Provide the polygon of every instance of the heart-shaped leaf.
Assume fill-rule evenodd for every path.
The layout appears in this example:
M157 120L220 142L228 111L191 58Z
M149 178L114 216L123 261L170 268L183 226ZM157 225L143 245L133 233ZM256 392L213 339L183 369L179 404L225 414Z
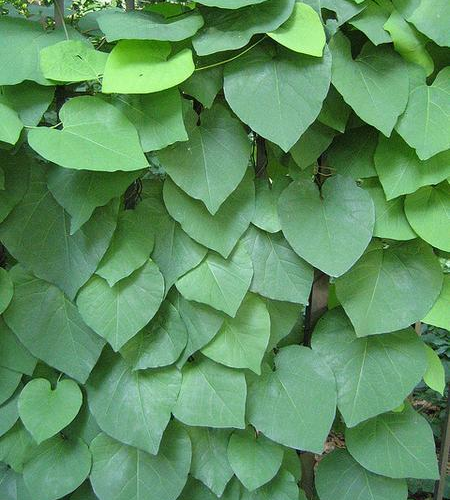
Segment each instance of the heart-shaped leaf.
M20 119L16 111L4 103L0 102L0 141L2 141L14 145L18 141L21 132L23 128L23 124Z
M74 381L69 379L58 382L54 390L47 379L38 378L31 381L25 386L20 395L18 403L19 413L21 419L27 429L38 444L55 435L65 427L75 418L79 411L82 403L82 394L80 388Z

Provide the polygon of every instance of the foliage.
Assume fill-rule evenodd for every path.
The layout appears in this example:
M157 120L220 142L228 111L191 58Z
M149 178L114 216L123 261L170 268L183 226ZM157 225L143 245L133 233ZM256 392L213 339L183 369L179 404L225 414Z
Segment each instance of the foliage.
M448 50L449 10L442 0L201 0L196 3L144 3L132 12L123 10L120 3L105 7L89 0L66 5L65 23L47 21L54 13L47 5L0 4L10 12L0 18L0 499L5 500L212 500L304 500L312 485L301 478L299 451L327 455L317 460L315 493L320 500L407 500L408 491L428 490L438 475L435 442L439 443L448 370L450 211L450 122ZM312 303L325 276L328 308L314 327ZM339 435L339 449L332 451L332 436ZM422 337L412 327L422 321Z

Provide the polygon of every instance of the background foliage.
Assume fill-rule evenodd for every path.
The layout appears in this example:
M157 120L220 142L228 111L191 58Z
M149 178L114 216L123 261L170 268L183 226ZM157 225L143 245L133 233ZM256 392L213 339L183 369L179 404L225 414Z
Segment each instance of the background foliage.
M449 353L450 152L449 4L442 0L204 0L196 3L143 3L136 11L124 12L121 4L105 6L84 1L65 6L65 21L53 21L53 6L1 3L5 13L0 19L0 496L2 500L214 500L304 500L306 496L327 500L404 500L431 492L439 475L435 441L440 446Z

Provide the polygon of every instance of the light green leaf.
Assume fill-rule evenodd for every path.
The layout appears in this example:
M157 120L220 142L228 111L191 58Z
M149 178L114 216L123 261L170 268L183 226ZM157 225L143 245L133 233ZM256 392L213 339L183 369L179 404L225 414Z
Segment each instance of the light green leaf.
M164 301L154 320L122 347L121 353L125 360L135 369L155 368L170 365L176 362L186 346L188 336L185 325L177 309L170 302Z
M295 0L266 0L258 2L240 2L243 8L236 10L225 10L211 9L203 11L205 25L195 36L192 43L197 54L202 56L228 50L234 50L245 46L255 34L270 32L276 29L288 19L294 8Z
M107 53L95 50L85 43L81 41L73 40L66 40L44 48L39 53L41 70L45 78L61 82L81 82L87 80L98 80L103 73L108 55Z
M414 193L406 196L405 203L405 212L409 222L416 233L423 239L435 247L445 251L450 252L450 184L445 181L435 186L425 186Z
M94 275L82 289L79 293L77 299L77 307L84 321L99 335L109 342L115 351L119 350L122 346L142 329L155 315L163 299L164 291L164 280L156 265L150 259L146 264L126 278L117 283L111 288L104 279Z
M408 104L404 113L399 120L396 126L397 131L410 146L416 149L417 154L421 160L426 160L437 154L450 148L450 101L448 97L450 90L450 67L446 67L440 71L431 85L427 85L424 71L421 76L411 80L411 85Z
M374 473L393 478L439 479L433 432L426 419L414 411L411 406L407 405L404 411L399 413L389 412L360 424L356 427L346 430L345 436L348 449L352 456L365 468Z
M250 290L270 299L303 304L307 304L313 281L313 268L293 251L281 233L272 234L261 231L251 226L243 238L243 243L252 259L254 273Z
M320 17L311 6L301 2L297 2L294 6L294 9L289 19L273 32L267 33L270 37L282 45L293 51L318 57L322 56L326 40L324 31Z
M186 427L192 442L192 460L190 472L193 476L204 484L217 496L222 496L226 486L234 474L229 463L227 455L227 448L232 429L217 429L206 427ZM190 497L185 500L192 500L197 497Z
M276 233L281 230L281 226L278 215L278 200L281 193L289 184L290 180L286 177L281 177L270 182L266 179L260 178L255 178L255 211L252 219L252 223L259 228L270 233Z
M72 235L90 219L96 207L107 205L114 198L123 194L127 188L139 176L141 172L95 172L83 170L75 170L51 166L47 178L47 186L53 196L70 216L70 234Z
M0 406L0 436L2 436L12 428L15 424L19 418L18 407L18 399L23 386L20 383L13 395L5 402ZM1 491L1 484L2 482L0 478L0 493Z
M109 247L99 264L95 273L107 280L110 287L114 286L117 282L125 278L144 265L148 260L154 244L154 239L153 228L150 220L146 217L146 213L138 208L134 210L128 210L124 211L119 214L118 223Z
M36 126L53 100L54 94L54 88L42 86L30 81L26 81L20 84L12 86L4 86L0 88L0 92L7 104L17 112L21 121L27 126Z
M20 417L23 423L38 444L50 438L56 434L69 424L75 418L79 411L82 403L82 394L80 388L73 380L67 379L59 381L53 390L50 383L47 379L38 378L30 381L21 392L18 402L18 408Z
M253 377L249 385L249 392L247 402L247 418L252 425L272 440L289 447L318 453L322 453L323 445L331 427L335 415L336 403L336 392L334 375L315 353L308 348L295 346L281 348L275 358L275 372L267 368L260 377Z
M282 469L279 474L269 483L254 491L249 491L243 490L241 498L244 500L307 500L302 491L299 491L295 478L288 472Z
M77 309L57 287L37 278L27 273L19 267L14 267L11 273L15 288L13 299L4 316L6 322L26 348L35 356L52 366L81 382L84 383L96 362L105 342L93 332L83 321Z
M373 500L406 500L408 495L408 490L406 480L402 479L393 479L377 475L370 472L357 463L346 450L341 449L337 449L320 461L316 475L316 486L320 500L354 500L357 498L370 498Z
M10 277L8 272L4 268L0 268L0 315L4 312L10 303L14 292L14 288L13 283Z
M370 195L357 186L353 179L336 175L327 180L323 185L320 191L315 183L309 180L292 183L282 194L279 201L279 213L284 235L295 251L299 255L311 264L332 276L339 276L346 272L360 257L371 240L375 218L374 207Z
M285 151L289 150L317 117L329 88L331 63L331 58L327 49L321 59L295 53L281 47L275 48L268 46L259 46L226 65L224 73L224 89L226 100L240 119L259 134L277 144Z
M261 434L257 436L254 429L249 429L238 431L234 431L229 442L227 452L229 462L234 472L245 488L251 491L261 487L273 478L277 473L281 465L283 458L283 448L279 445L271 441Z
M312 124L294 145L291 149L290 153L296 164L303 170L316 162L322 153L326 150L333 140L333 138L336 134L334 130L333 130L317 121Z
M261 373L261 362L267 348L270 336L270 316L263 301L257 295L249 294L243 301L234 318L226 318L220 330L210 343L202 349L202 353L211 359L227 366L237 368L247 368L258 374Z
M443 396L444 394L446 384L444 367L439 357L435 351L429 346L425 346L428 363L427 369L423 377L424 382L432 389L438 392Z
M420 31L429 38L435 41L439 46L450 47L450 34L449 30L450 20L450 12L446 0L421 0L417 9L415 9L411 16L408 17L408 21L412 22L416 27Z
M375 166L388 201L400 195L412 193L421 187L431 184L436 184L444 180L450 176L450 152L446 151L436 155L424 161L419 159L414 149L410 148L397 133L393 133L390 139L381 136L374 156Z
M183 121L182 112L182 103L178 89L170 89L165 91L153 94L141 95L121 95L113 97L111 103L115 105L130 121L137 129L142 147L144 151L152 151L161 149L178 141L186 141L188 137Z
M24 153L23 148L17 153L12 155L5 151L0 149L0 161L1 167L4 173L4 189L0 191L0 222L2 222L23 197L28 188L30 173L30 166L37 167L36 162L30 157Z
M358 337L395 331L404 328L423 318L437 299L442 285L442 269L431 247L418 239L385 247L377 243L373 244L353 267L336 281L337 296L355 328Z
M0 141L15 145L14 144L18 141L21 132L23 128L23 124L20 119L16 111L4 103L0 102Z
M161 91L175 86L187 79L193 72L195 68L192 58L192 53L190 49L185 49L171 56L171 46L169 42L141 40L120 40L110 53L106 65L103 78L102 92L107 93L142 94Z
M242 245L239 245L227 260L211 251L202 263L177 281L176 286L179 291L185 298L206 304L233 317L235 316L251 283L253 272L251 259Z
M188 235L203 245L219 253L224 257L228 257L239 239L247 229L254 214L254 201L255 191L252 174L249 169L239 185L230 195L217 212L213 215L206 209L202 202L191 198L175 185L169 178L164 181L164 202L169 213L181 226Z
M93 465L90 478L96 496L101 500L175 500L181 492L187 480L191 459L191 443L186 431L177 425L171 424L164 436L159 453L155 456L115 441L105 434L101 434L91 443L91 450L93 457ZM121 473L117 473L120 469Z
M434 63L432 58L426 49L427 38L423 36L410 24L405 20L401 14L394 9L391 13L389 18L384 25L384 29L390 33L395 49L405 60L423 67L426 72L427 76L433 72L434 68Z
M105 35L108 42L124 39L143 40L179 41L193 36L203 24L203 19L201 15L195 11L172 17L167 18L157 13L142 11L135 11L125 12L109 9L105 9L98 14L97 21L100 29Z
M26 487L38 500L56 500L70 493L83 483L89 474L91 467L92 458L87 445L80 439L71 441L60 436L56 436L36 447L31 458L24 466L23 475Z
M199 71L195 71L191 76L180 85L180 87L184 94L187 94L197 99L205 107L210 109L217 95L222 88L223 84L223 66L213 66L213 67Z
M66 29L45 30L40 22L33 22L23 18L8 16L1 16L0 21L0 64L2 71L0 78L0 85L14 85L29 79L43 85L53 85L45 78L40 69L39 62L39 53L41 49L67 39L67 35L74 40L83 40L89 48L90 44L80 33L70 26L66 26Z
M365 126L355 128L348 130L345 134L337 136L330 147L326 152L327 164L338 173L342 175L348 176L356 180L376 176L374 160L374 155L377 145L379 134L375 128ZM380 141L384 139L384 137Z
M376 237L399 240L408 240L416 238L417 234L412 229L405 214L404 207L404 197L398 197L393 200L387 200L384 192L380 184L376 178L372 178L365 181L362 186L370 195L373 201L375 208L375 224L373 234Z
M405 109L408 99L408 77L406 68L400 56L387 46L375 47L371 43L366 43L357 58L353 60L349 40L341 33L336 33L329 44L333 56L332 77L332 82L338 91L361 119L378 129L386 136L390 135L399 116Z
M433 306L423 319L422 321L425 323L449 330L450 330L450 312L448 306L450 302L450 275L446 274L444 277L443 285L439 296Z
M276 347L283 339L289 335L296 324L301 319L302 306L293 303L277 301L265 299L266 306L269 312L271 323L271 333L268 347L268 351Z
M117 203L111 202L108 206L97 209L90 221L72 235L69 234L69 217L62 207L56 202L47 188L45 170L41 164L32 169L32 174L28 190L23 199L0 226L0 236L3 243L11 254L24 266L31 270L36 276L57 285L72 299L80 288L94 272L107 249L116 225Z
M402 403L421 379L426 370L427 362L423 343L412 328L388 334L358 338L351 323L341 308L335 308L321 317L315 328L311 347L332 369L336 377L338 396L338 407L348 427L352 427L367 419L394 408Z
M204 111L200 116L201 124L197 126L195 120L188 119L192 124L188 128L189 140L170 147L160 152L158 157L167 173L180 188L192 197L202 201L212 215L216 214L220 207L240 183L247 169L251 151L251 144L243 127L222 105L216 105L210 110ZM196 115L191 109L190 114Z
M99 363L94 370L87 384L88 398L90 409L96 421L102 430L121 442L140 449L152 454L158 453L162 436L169 422L171 413L180 389L181 376L177 369L170 367L157 370L132 371L119 354L114 354L109 350L103 354Z
M33 451L37 446L30 435L19 421L5 434L0 439L0 460L5 463L17 472L22 473L24 464L29 460Z
M64 126L62 130L45 127L30 130L28 134L28 142L35 151L48 160L64 167L79 170L114 171L118 170L129 171L142 169L149 165L142 151L136 129L122 113L113 106L97 97L89 96L82 96L71 99L62 106L59 116Z
M152 181L144 181L142 209L146 211L153 227L155 242L154 248L152 254L152 258L156 263L164 277L166 291L177 281L177 279L191 269L197 266L203 259L207 252L206 248L200 245L184 232L178 223L169 216L163 201L162 190L163 184Z
M243 429L245 425L244 417L247 392L245 377L241 371L231 369L204 358L200 358L199 360L186 364L182 371L182 383L177 402L173 410L174 417L187 425L219 428L235 427Z
M202 0L198 3L208 6L213 7L219 7L225 9L236 9L255 4L260 4L266 0Z
M353 17L348 23L364 33L371 42L375 45L392 42L388 32L383 28L389 16L389 12L380 5L374 1L370 0L366 4L364 10L355 17Z

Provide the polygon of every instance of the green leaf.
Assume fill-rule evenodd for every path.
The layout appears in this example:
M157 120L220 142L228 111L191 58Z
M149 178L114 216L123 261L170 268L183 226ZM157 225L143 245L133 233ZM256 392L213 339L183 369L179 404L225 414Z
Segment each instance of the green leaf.
M338 91L359 117L382 132L386 136L390 135L399 116L405 109L408 99L408 77L406 68L400 56L387 46L376 47L367 42L356 59L352 58L350 42L342 33L336 33L329 44L333 58L332 75L332 83Z
M31 376L35 370L36 364L36 360L22 343L18 339L8 326L3 319L0 319L0 351L1 355L0 362L0 367L4 370L14 372L19 375L14 387L6 398L2 398L1 404L12 395L19 382L21 373ZM5 383L6 376L4 372L1 380ZM6 319L6 314L2 317ZM15 274L15 270L11 272Z
M101 500L175 500L181 492L187 480L191 459L191 444L186 431L177 425L171 424L164 437L158 455L154 456L135 448L117 442L105 434L101 434L91 443L91 450L93 457L93 465L90 478L96 496ZM120 475L116 471L121 471Z
M163 201L162 191L163 185L160 183L149 181L144 181L143 195L144 197L142 210L147 211L147 216L152 223L155 242L152 254L152 258L156 263L164 277L166 288L167 291L177 280L181 276L191 269L197 266L203 259L207 252L206 248L200 245L184 232L178 223L169 216Z
M424 381L427 385L429 387L437 392L443 396L444 394L446 384L445 375L445 370L443 365L439 357L435 351L429 346L425 346L426 350L428 365L427 369L423 377Z
M276 233L281 230L281 226L278 215L278 200L281 193L289 184L289 180L286 176L281 178L273 180L270 183L267 179L257 178L255 180L255 211L251 222L259 228L270 233Z
M225 9L236 9L255 4L260 4L266 0L202 0L198 3L208 6L215 7L219 7Z
M67 168L79 170L114 171L119 170L130 171L145 168L148 164L140 145L137 131L125 116L118 110L98 97L88 96L84 96L71 99L62 106L59 116L64 126L62 130L45 127L30 130L28 134L28 142L33 149L47 160Z
M408 21L412 22L420 32L421 32L441 46L450 47L450 34L448 29L450 21L450 13L448 7L448 3L444 0L421 0L417 9L415 9L411 16L408 17Z
M316 487L321 500L353 500L357 498L370 498L373 500L406 500L408 494L408 490L406 480L402 479L393 479L377 475L370 472L365 469L355 461L347 451L342 449L337 449L320 461L316 475Z
M114 354L109 350L102 355L101 360L94 370L87 384L88 399L91 411L96 421L102 430L121 442L140 449L152 454L158 453L162 436L169 422L171 413L180 389L181 375L173 366L157 370L133 371L118 354ZM165 444L161 444L163 451Z
M224 89L226 100L240 119L259 134L277 144L285 151L289 150L317 117L320 111L328 90L330 80L331 58L327 49L321 59L295 53L281 47L275 48L268 45L263 48L259 46L226 65L224 75Z
M0 85L14 85L29 79L43 85L53 85L45 78L40 69L39 62L39 51L45 47L50 46L69 37L74 40L83 40L89 48L90 44L78 31L68 25L65 29L45 30L40 22L32 22L22 18L9 16L2 16L0 20L0 64L2 71L0 78Z
M15 290L12 302L4 315L5 321L17 336L22 344L35 356L52 366L81 382L84 383L98 359L104 343L82 320L78 310L56 286L39 279L27 273L19 267L15 267L11 272Z
M240 2L242 8L238 10L228 10L210 9L202 11L205 21L205 25L197 34L192 41L196 53L201 56L223 51L238 49L245 46L255 34L271 32L276 29L287 20L293 11L295 0L266 0L258 2L252 1ZM227 0L227 8L230 4ZM215 0L214 4L219 3Z
M30 494L27 489L24 483L22 475L9 468L6 464L0 464L0 493L5 500L32 500Z
M13 296L14 290L13 283L9 275L8 271L0 267L0 315L4 312L10 303Z
M257 295L249 294L243 301L234 318L226 318L220 330L210 343L202 349L202 353L211 359L227 366L237 368L247 368L258 374L261 374L261 362L267 348L270 336L270 316L263 301Z
M410 24L405 20L401 14L394 9L391 13L389 19L384 23L384 28L391 36L396 51L407 61L422 66L426 72L427 76L433 72L434 68L434 63L432 58L426 49L427 38L422 35Z
M374 473L393 478L401 478L406 477L424 479L439 479L433 432L426 419L414 411L411 406L407 405L404 411L399 413L389 412L360 424L356 427L346 430L345 436L348 449L354 458L365 468Z
M274 480L258 489L254 491L243 491L241 496L242 500L307 500L303 493L299 491L295 478L287 471L282 470L276 477Z
M414 193L406 196L405 203L405 212L408 220L415 232L423 239L435 247L445 251L450 252L450 184L445 181L435 186L425 186Z
M37 447L34 451L32 457L24 466L23 476L27 489L40 500L56 500L70 493L83 483L89 474L92 459L87 445L80 439L72 441L59 436L55 436Z
M25 426L38 444L50 438L56 434L69 424L75 418L79 411L82 403L82 394L80 388L73 380L67 379L59 381L53 390L50 383L47 379L38 378L30 381L21 392L18 402L18 408L20 417Z
M450 314L448 308L448 304L450 300L450 275L444 275L443 285L440 294L437 299L433 306L423 319L422 321L425 323L449 330L450 330Z
M301 317L302 310L302 306L293 303L277 301L266 299L265 302L270 315L271 325L271 333L268 348L267 350L269 351L276 347L284 338L288 336L298 321Z
M149 324L122 347L121 353L125 360L135 369L155 368L170 365L176 362L186 346L188 335L185 325L177 309L170 302L165 301L155 317Z
M208 254L201 264L177 281L176 286L179 291L185 298L206 304L233 317L235 316L251 283L253 272L251 259L242 245L239 245L227 260L212 252Z
M273 32L267 34L277 42L293 51L318 57L322 57L326 40L324 31L320 17L312 7L304 3L299 2L294 5L294 9L289 19Z
M191 37L203 26L203 18L199 13L195 11L172 17L167 18L157 13L141 11L136 11L124 12L108 9L100 11L97 20L100 29L105 35L108 42L124 39L143 40L178 41Z
M335 131L317 121L312 124L294 145L291 149L290 153L295 162L302 170L308 167L317 161L322 153L325 151L332 142L335 135Z
M256 435L255 430L250 429L239 431L234 431L230 439L228 446L227 453L230 464L234 472L246 489L252 491L262 486L272 479L277 473L281 465L283 458L283 448L279 445L271 441L262 435Z
M84 42L75 40L66 40L44 48L39 53L41 70L45 78L61 82L79 82L87 80L97 80L103 74L108 54L103 52L94 50Z
M72 492L74 493L70 496L70 500L98 500L98 499L93 492L91 485L90 487L90 482L85 481L76 491Z
M365 126L355 128L348 130L345 134L337 136L330 147L326 152L327 164L329 166L341 175L348 176L356 180L376 176L374 160L374 154L377 146L378 140L383 141L384 137L379 134L376 129Z
M197 500L216 500L216 497L212 491L201 482L197 480L190 476L178 500L191 500L195 498Z
M206 427L186 427L192 442L192 460L190 474L205 485L217 496L222 497L226 486L229 482L233 475L233 471L229 463L227 455L227 448L232 429L217 429ZM192 500L197 497L190 497L185 500Z
M417 76L411 79L410 91L408 104L404 113L399 120L396 126L397 131L410 146L416 149L417 154L421 160L426 160L437 154L450 148L450 103L448 97L450 90L450 68L446 67L440 71L431 85L427 85L424 72L416 70Z
M416 239L384 248L378 243L373 244L353 267L336 281L337 296L355 328L358 337L395 331L404 328L423 318L437 299L442 285L442 273L440 265L431 248L426 243Z
M231 369L204 358L200 358L199 360L186 364L182 371L182 383L177 402L173 410L174 417L187 425L196 426L206 426L216 428L225 428L230 427L245 428L244 416L247 391L245 376L241 371Z
M47 185L52 195L70 216L70 234L72 235L90 219L96 207L107 205L112 199L123 194L127 188L139 176L140 172L95 172L83 170L72 170L51 165L47 178Z
M375 208L375 224L373 234L376 237L399 240L408 240L416 238L417 234L412 229L405 214L404 207L404 197L398 197L393 200L387 200L384 192L380 184L376 178L366 180L362 186L370 195L373 201Z
M183 121L182 112L182 104L180 95L177 89L170 89L165 91L152 94L142 95L124 95L114 96L111 101L130 121L137 129L142 147L144 151L152 151L161 149L178 141L186 141L188 137Z
M349 21L349 24L363 32L371 42L375 45L392 42L390 35L384 28L384 26L389 16L389 12L375 1L369 0L366 5L363 11Z
M12 86L4 86L0 88L0 93L5 100L5 104L7 104L17 112L22 123L26 126L36 126L53 100L54 94L54 88L42 86L30 81L26 81L20 84Z
M434 156L427 160L420 160L413 149L408 146L397 133L393 133L390 139L381 136L374 156L375 166L388 201L400 195L412 193L421 187L431 184L436 184L444 180L450 176L450 152L446 151Z
M312 343L313 350L330 366L336 376L338 396L338 407L348 427L352 427L367 419L399 406L407 396L411 393L426 371L427 362L423 343L413 330L409 329L387 334L358 338L350 321L341 308L335 308L321 317L315 328Z
M20 136L21 132L23 128L23 124L20 119L16 111L0 101L0 141L2 141L14 145L18 140Z
M0 191L0 223L4 220L12 210L22 199L28 188L30 173L30 166L37 167L36 163L27 155L22 151L12 155L7 152L0 149L0 161L1 167L4 173L4 189Z
M25 462L28 462L33 451L37 446L30 435L19 421L5 434L0 439L0 460L17 472L22 473Z
M13 395L4 403L0 407L0 436L2 436L10 430L15 424L19 418L18 407L17 403L21 391L23 386L20 383ZM0 493L1 491L1 483L2 483L0 478Z
M371 240L375 217L373 204L370 195L357 186L352 179L338 175L330 178L323 185L320 191L315 183L309 180L292 183L282 194L279 201L279 213L284 235L293 248L295 252L311 264L332 276L339 276L346 272L360 257Z
M120 40L109 54L104 73L102 87L102 92L109 93L142 94L156 92L176 86L188 78L193 72L195 68L193 63L191 50L186 48L171 56L171 46L169 42L141 40Z
M307 348L295 346L281 348L275 358L275 372L267 368L260 377L251 380L247 402L247 418L252 425L272 440L289 447L318 453L322 453L323 445L331 427L335 415L336 399L335 379L331 371L314 352ZM314 379L314 384L309 383Z
M251 173L249 169L239 185L230 195L217 212L213 215L206 209L202 202L191 198L175 185L169 178L164 181L164 202L169 213L181 226L188 235L203 245L219 253L224 257L228 257L239 239L247 229L254 214L254 185Z
M79 293L77 299L77 306L80 314L86 323L99 335L109 342L115 351L119 350L122 346L142 329L155 315L163 299L164 291L164 283L163 278L157 267L152 261L148 260L142 267L111 287L104 279L94 275L82 289Z
M281 233L272 234L261 231L252 226L243 237L243 242L252 260L254 272L250 290L270 299L304 304L308 302L313 280L313 268L293 251Z
M191 76L180 85L180 87L184 94L187 94L195 98L207 108L211 108L212 105L217 95L222 88L223 84L223 66L216 66L209 68L195 71Z
M128 277L136 270L144 265L148 260L154 244L154 236L151 222L146 216L147 214L141 210L137 209L135 210L127 210L120 213L117 226L109 247L102 259L96 271L97 274L105 279L111 287L124 278Z
M342 97L333 86L330 86L328 93L318 117L318 120L325 125L334 129L342 133L345 131L346 126L351 110L351 109L345 102Z
M28 268L38 277L57 285L72 299L80 288L92 275L108 247L116 225L117 203L111 202L108 206L97 209L89 222L71 236L69 232L69 217L62 207L58 205L47 188L45 170L42 165L33 168L29 187L23 199L0 226L0 238L8 250L23 266Z
M251 151L251 144L242 125L221 105L216 105L210 110L204 111L200 116L201 124L197 126L194 119L188 129L189 141L178 143L159 153L158 157L167 173L180 188L192 197L202 201L212 215L216 214L220 207L241 182L247 169ZM197 116L194 111L190 111L191 115ZM227 175L222 175L225 170Z

